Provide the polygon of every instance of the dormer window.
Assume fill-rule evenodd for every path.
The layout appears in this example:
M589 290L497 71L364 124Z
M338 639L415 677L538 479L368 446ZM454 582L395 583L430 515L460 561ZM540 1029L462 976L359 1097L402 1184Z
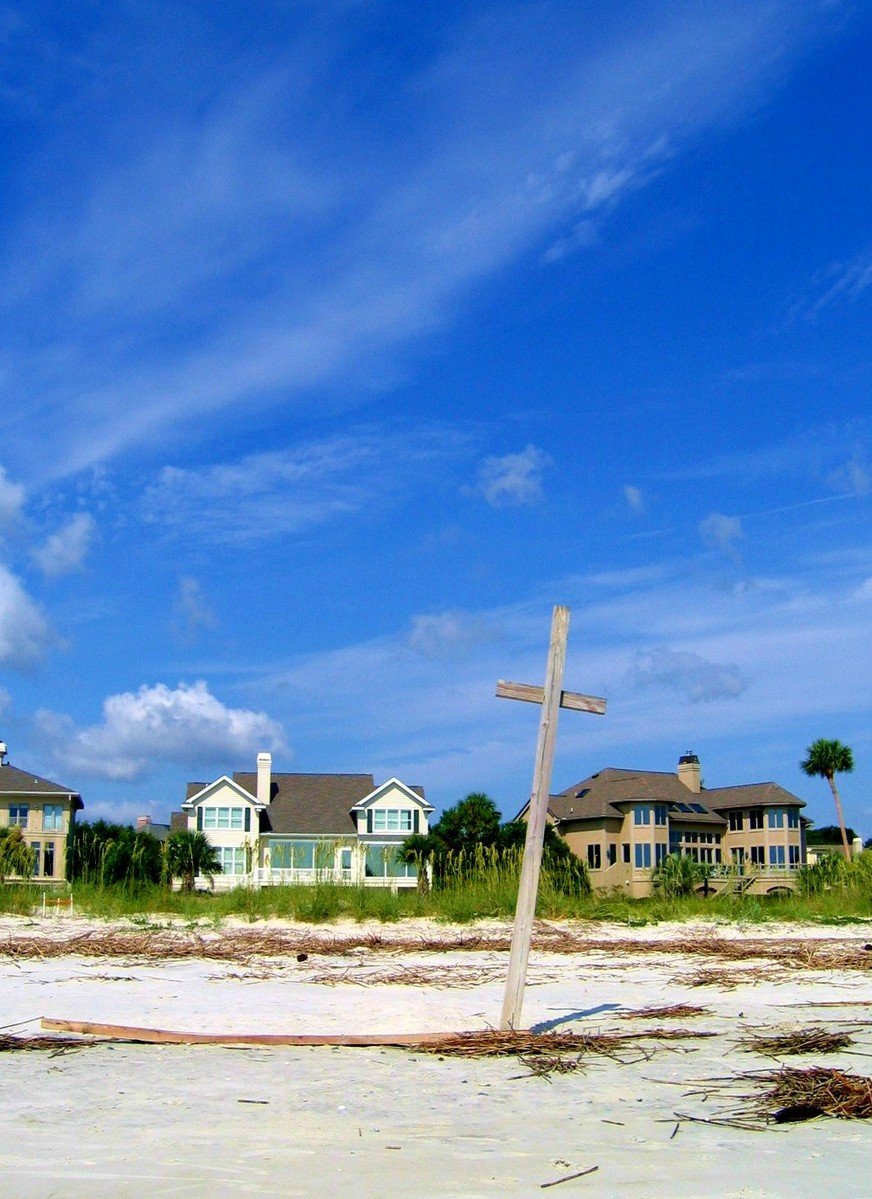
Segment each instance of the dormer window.
M398 809L377 808L373 810L373 831L380 832L411 832L413 827L413 812L408 809Z

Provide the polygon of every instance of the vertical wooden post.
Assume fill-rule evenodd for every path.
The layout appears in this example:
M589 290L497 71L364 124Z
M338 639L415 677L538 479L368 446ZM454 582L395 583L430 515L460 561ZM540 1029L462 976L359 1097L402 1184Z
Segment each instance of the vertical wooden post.
M570 612L566 606L556 605L553 611L550 644L526 835L514 924L508 975L500 1025L502 1029L520 1028L522 1008L542 857L558 717L567 644Z

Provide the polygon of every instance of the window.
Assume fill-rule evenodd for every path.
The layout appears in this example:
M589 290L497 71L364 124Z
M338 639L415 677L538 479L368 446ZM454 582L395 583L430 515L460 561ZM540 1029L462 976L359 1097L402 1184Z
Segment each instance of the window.
M738 810L728 812L729 827L730 831L735 832L743 830L743 811Z
M203 828L209 830L242 830L244 826L244 818L245 812L243 808L220 807L203 808Z
M785 866L785 845L769 846L769 858L770 866L781 867Z
M226 875L241 875L245 873L245 847L219 847L216 852L222 868L222 873Z
M765 846L752 846L750 849L750 857L752 865L761 866L765 865Z
M648 843L635 845L635 869L647 869L651 867L651 845Z
M61 831L63 826L63 807L60 805L54 805L46 804L43 809L43 829L46 831Z
M45 842L43 850L43 877L54 877L55 855L55 846L54 842Z
M655 805L654 810L654 823L658 826L665 826L667 822L667 809L665 805Z
M599 843L587 845L587 863L589 868L593 870L597 870L601 869L601 847Z
M694 812L704 814L706 813L706 809L704 805L697 803L690 804L690 809Z
M745 852L744 848L740 847L735 847L732 852L733 859L736 864L741 867L744 864Z
M634 824L638 826L651 825L651 807L647 805L636 805L634 809Z
M369 844L366 849L365 872L367 877L408 878L417 878L417 872L414 865L402 863L397 860L398 847L394 845L375 845Z
M784 809L780 808L771 808L767 810L768 826L771 829L784 827Z
M413 823L413 812L408 809L381 809L375 808L373 812L373 831L411 832Z
M792 868L798 867L800 863L800 847L796 845L791 845L789 848L789 863Z
M795 808L787 808L787 828L796 829L799 827L799 811Z
M715 850L715 862L719 865L722 861L722 852L719 848Z
M9 812L9 825L12 826L26 827L28 823L29 809L29 805L25 803L10 803Z
M609 866L616 864L617 860L617 844L612 843L607 846L607 861Z
M32 873L34 877L38 877L40 872L40 856L41 846L39 842L31 842L31 848L34 853L34 864Z
M749 829L754 830L759 830L763 828L763 811L761 808L749 809Z
M344 872L350 873L352 868L352 851L351 847L342 847L339 852L339 869Z
M668 846L664 843L655 843L655 865L659 866L663 861L667 855Z
M624 864L630 864L631 858L630 846L629 843L622 843L622 860Z

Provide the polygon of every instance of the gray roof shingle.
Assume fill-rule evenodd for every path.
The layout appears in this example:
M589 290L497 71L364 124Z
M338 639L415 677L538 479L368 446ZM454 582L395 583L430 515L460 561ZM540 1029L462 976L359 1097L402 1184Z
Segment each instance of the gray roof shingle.
M45 779L30 772L21 770L7 763L0 767L0 794L31 794L62 795L73 796L73 806L81 809L83 805L79 793L72 789Z

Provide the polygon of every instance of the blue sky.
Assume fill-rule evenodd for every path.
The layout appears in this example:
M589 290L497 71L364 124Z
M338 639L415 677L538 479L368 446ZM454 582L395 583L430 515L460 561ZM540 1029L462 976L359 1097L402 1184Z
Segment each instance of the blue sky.
M511 815L529 795L536 710L494 699L496 678L542 681L552 604L573 608L566 686L609 697L607 717L562 715L554 789L607 765L669 770L693 747L709 786L773 779L806 798L818 824L833 819L826 783L803 778L797 764L813 738L836 737L853 746L858 769L842 783L848 821L872 835L872 592L870 416L872 269L869 6L836 0L672 3L399 3L359 0L256 4L1 3L0 33L0 727L14 761L82 790L88 815L166 817L189 780L252 767L258 749L271 749L276 769L371 772L423 784L438 807L483 788Z

